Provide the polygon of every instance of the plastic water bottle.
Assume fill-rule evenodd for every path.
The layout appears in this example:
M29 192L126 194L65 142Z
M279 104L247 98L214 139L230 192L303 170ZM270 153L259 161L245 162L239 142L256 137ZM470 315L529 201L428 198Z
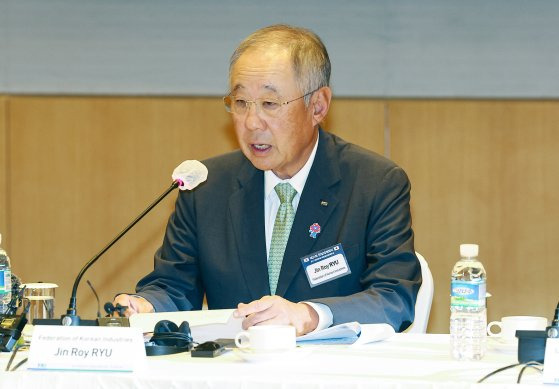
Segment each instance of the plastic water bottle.
M484 356L486 348L486 327L487 323L486 302L486 273L482 264L478 259L479 246L475 244L460 244L460 251L461 258L454 266L451 279L450 332L451 351L454 358L460 360L479 360Z
M11 298L12 292L11 275L11 271L10 260L5 250L1 246L2 236L0 233L0 313L5 313L9 305Z

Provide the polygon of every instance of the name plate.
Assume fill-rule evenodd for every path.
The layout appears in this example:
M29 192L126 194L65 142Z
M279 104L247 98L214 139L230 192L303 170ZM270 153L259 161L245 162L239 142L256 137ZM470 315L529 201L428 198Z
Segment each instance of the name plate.
M141 329L128 327L54 326L34 326L28 360L28 369L51 370L76 370L117 371L132 372L141 369L145 361L145 348Z
M559 384L559 338L548 338L546 341L545 355L544 362L544 367L543 382L553 384Z

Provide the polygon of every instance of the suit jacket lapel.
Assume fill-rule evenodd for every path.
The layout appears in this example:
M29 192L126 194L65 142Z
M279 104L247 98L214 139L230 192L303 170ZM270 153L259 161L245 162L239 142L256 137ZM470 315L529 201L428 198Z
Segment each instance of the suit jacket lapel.
M248 160L240 171L238 178L239 190L233 193L229 202L229 209L234 233L239 255L240 269L244 277L247 286L252 296L253 300L258 299L262 296L270 293L267 269L264 218L264 183L263 172L255 168ZM224 253L225 256L231 253Z
M321 234L315 239L310 236L309 229L312 224L318 223L322 230L326 228L328 221L339 201L332 189L339 182L341 178L335 147L330 135L320 130L319 143L313 164L309 173L297 210L286 249L278 282L276 294L283 296L297 273L302 269L300 258L312 252L320 240Z

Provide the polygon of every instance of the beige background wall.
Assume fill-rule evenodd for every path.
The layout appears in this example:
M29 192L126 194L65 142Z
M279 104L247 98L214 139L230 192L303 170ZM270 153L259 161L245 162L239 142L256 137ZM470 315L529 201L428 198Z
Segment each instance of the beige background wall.
M475 242L480 244L480 255L488 274L488 290L493 296L488 301L488 315L490 320L496 320L502 316L524 314L551 317L559 297L559 285L556 278L559 270L555 241L559 225L559 102L469 101L396 101L390 103L390 123L392 143L392 157L406 169L412 182L412 208L416 238L416 248L424 254L431 264L436 290L431 318L431 330L448 331L449 276L453 263L458 257L459 243Z
M489 276L489 320L512 314L551 315L559 297L559 288L552 278L559 271L559 261L554 259L553 233L559 232L559 155L559 101L530 101L366 100L336 99L324 127L349 140L390 156L407 171L412 182L412 208L417 249L428 259L434 275L436 288L429 332L448 332L448 311L449 275L461 242L478 242ZM186 159L200 159L235 148L235 141L229 119L219 98L46 97L28 96L0 96L0 227L6 236L5 246L11 255L14 270L25 282L46 281L59 283L56 302L57 316L66 310L73 281L81 267L170 184L170 173L177 164ZM152 267L153 253L161 241L167 217L172 210L175 194L171 194L88 272L79 287L78 310L83 318L93 318L98 306L85 281L89 279L100 295L101 305L119 291L132 291L136 281Z

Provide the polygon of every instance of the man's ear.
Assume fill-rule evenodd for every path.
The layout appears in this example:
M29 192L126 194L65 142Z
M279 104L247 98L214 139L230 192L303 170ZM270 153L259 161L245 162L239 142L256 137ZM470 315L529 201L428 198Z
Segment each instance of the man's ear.
M313 126L315 126L321 122L326 116L329 109L330 104L332 96L331 88L327 87L323 87L314 92L311 98L310 105L311 110L312 114Z

